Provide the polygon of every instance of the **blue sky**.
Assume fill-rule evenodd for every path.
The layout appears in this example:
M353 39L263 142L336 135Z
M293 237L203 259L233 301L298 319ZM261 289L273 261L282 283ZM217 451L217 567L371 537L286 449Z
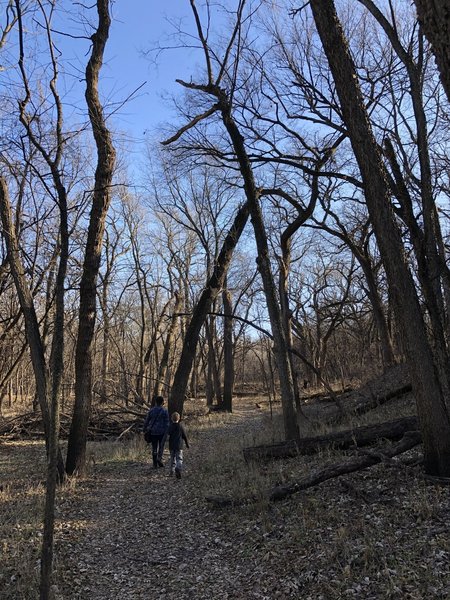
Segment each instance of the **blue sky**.
M146 59L142 54L160 43L166 45L168 37L174 31L168 20L181 20L185 27L192 27L192 18L187 0L171 0L167 3L156 0L115 0L113 7L113 24L107 52L107 63L104 73L113 85L119 97L126 97L146 81L133 100L120 110L118 117L119 127L129 130L137 137L142 137L146 130L150 135L159 122L171 119L170 106L163 99L164 94L177 93L180 87L175 81L176 77L182 78L193 71L193 59L192 54L183 50L167 50L160 54L155 63L155 52Z
M189 80L197 71L196 60L203 58L197 49L172 48L181 42L175 38L176 27L195 34L195 26L189 0L111 0L112 27L106 50L105 62L100 75L100 89L106 113L115 112L109 121L113 123L113 130L125 132L138 145L149 138L161 139L156 127L163 122L177 124L168 96L181 94L182 88L175 82L176 78ZM65 122L70 126L86 122L85 86L84 75L90 52L90 38L97 24L95 3L81 3L70 0L57 0L52 22L53 40L59 51L58 59L60 72L58 88L65 104ZM24 29L25 67L29 80L48 89L48 79L51 75L49 52L46 42L44 19L37 3L30 0L23 3ZM0 55L0 87L8 88L18 83L18 97L22 94L21 78L18 70L19 44L17 26L11 33ZM5 26L8 0L0 0L0 30ZM212 4L214 28L221 22L220 4ZM167 47L165 51L156 53L157 45ZM225 6L234 5L236 0L226 0ZM202 10L203 0L197 0L198 10ZM49 12L50 3L43 2L43 7ZM122 106L123 102L131 96L133 97Z
M149 137L154 138L159 124L163 122L175 122L170 103L163 98L181 91L180 86L174 82L176 78L188 78L195 70L195 60L193 52L185 49L168 49L158 54L150 51L157 48L159 44L167 47L176 43L169 36L175 32L174 24L182 24L183 29L192 31L193 21L188 0L171 0L164 2L157 0L113 0L112 5L112 26L107 46L104 64L100 78L100 88L107 112L116 111L113 117L114 128L130 134L130 143L139 145ZM65 101L72 105L75 116L85 120L86 110L84 99L84 72L90 49L87 39L55 35L55 42L61 51L66 75L63 84L66 88ZM85 36L92 34L92 29L73 19L76 9L69 0L63 0L54 28L72 36ZM91 24L95 25L96 13L94 8L87 11ZM119 105L139 88L138 92L123 106Z
M203 58L198 51L184 47L169 48L181 44L175 37L176 29L196 33L189 0L111 0L112 27L106 50L104 65L100 75L100 90L106 113L111 114L110 121L117 143L134 153L140 153L148 139L159 141L165 137L157 128L162 123L178 124L169 97L182 93L181 87L175 82L176 78L188 80L198 71L196 61ZM95 3L84 4L68 0L58 0L52 22L53 40L59 51L58 59L60 72L58 88L65 105L64 119L68 129L86 123L85 82L85 69L90 53L90 36L97 24ZM46 41L43 17L37 4L32 0L23 4L24 14L25 69L36 90L40 84L47 90L51 74L49 53ZM0 69L0 86L7 88L18 83L18 97L24 95L18 68L19 47L17 26L11 33L1 55L0 66L6 64L6 69ZM8 0L0 0L0 27L5 25ZM220 21L220 4L212 5L215 27ZM162 52L155 52L159 45L168 48ZM198 0L198 10L202 10L203 0ZM43 2L47 12L51 4Z

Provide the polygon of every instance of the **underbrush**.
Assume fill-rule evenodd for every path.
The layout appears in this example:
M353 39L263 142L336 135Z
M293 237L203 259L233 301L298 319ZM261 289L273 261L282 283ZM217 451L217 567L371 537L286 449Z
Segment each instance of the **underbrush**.
M408 464L399 457L366 470L339 477L275 503L269 501L270 490L276 485L295 482L315 469L344 460L347 453L328 449L313 455L263 463L245 462L242 451L244 447L279 441L282 437L282 419L278 413L271 419L268 410L255 411L255 406L239 402L234 413L213 413L190 418L185 424L192 448L185 453L186 474L177 489L186 494L185 501L197 503L206 521L214 522L215 535L228 542L234 551L227 559L237 568L242 564L250 565L260 595L242 595L242 599L253 598L289 598L307 600L384 600L421 600L450 598L450 544L448 533L450 514L450 488L429 485L423 477L421 467L412 460L420 457L418 449L407 453ZM44 499L45 451L41 442L4 442L0 457L0 545L2 557L0 569L0 600L36 600L37 596L42 516ZM71 522L57 519L58 542L67 548L72 530L89 528L83 516L83 505L89 492L105 474L112 481L121 477L126 481L132 468L139 479L145 476L144 466L150 462L149 448L140 434L125 440L89 443L88 448L88 471L85 478L70 478L58 491L58 515L64 514L69 505L74 516ZM353 421L355 426L387 420L412 413L411 399L405 398ZM232 498L237 502L233 507L215 508L205 500L210 496ZM175 482L158 474L165 494ZM67 565L56 562L57 573L63 573ZM308 434L318 433L309 423Z

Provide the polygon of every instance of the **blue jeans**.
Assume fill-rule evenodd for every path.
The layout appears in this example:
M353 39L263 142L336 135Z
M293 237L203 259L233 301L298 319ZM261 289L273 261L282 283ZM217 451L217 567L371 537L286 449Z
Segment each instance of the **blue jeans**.
M183 465L183 450L181 449L179 450L171 450L170 453L170 472L173 474L175 470L179 472L181 472Z

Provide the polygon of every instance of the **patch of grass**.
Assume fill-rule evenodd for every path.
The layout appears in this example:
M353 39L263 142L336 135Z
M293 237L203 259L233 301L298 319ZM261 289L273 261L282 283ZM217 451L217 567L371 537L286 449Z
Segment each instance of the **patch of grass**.
M125 440L97 442L89 442L87 452L88 459L87 464L92 468L98 465L110 465L116 463L125 463L139 461L143 462L148 459L149 451L148 445L144 440L142 435L136 435Z

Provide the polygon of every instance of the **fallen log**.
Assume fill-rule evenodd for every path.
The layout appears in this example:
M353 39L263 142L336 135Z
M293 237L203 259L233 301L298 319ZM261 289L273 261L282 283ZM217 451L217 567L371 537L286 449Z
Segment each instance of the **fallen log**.
M421 443L421 435L419 431L408 431L399 442L391 446L367 454L355 456L348 460L330 465L323 468L314 470L308 475L292 483L276 486L269 491L268 496L270 502L274 502L282 500L298 492L320 484L330 479L370 467L381 462L386 461L413 448ZM253 496L241 498L234 498L223 496L209 496L205 499L210 503L217 507L231 507L247 505L257 501L257 497Z
M369 411L375 409L393 399L396 399L412 391L412 385L408 383L385 394L380 396L375 394L371 398L364 401L359 402L351 411L353 414L360 415L364 414Z
M307 476L294 483L276 486L271 491L269 496L270 502L279 501L302 490L309 488L341 475L364 469L379 463L385 459L389 459L407 451L418 445L421 441L421 435L419 431L408 431L400 441L393 445L377 452L354 457L344 462L334 464L314 471Z
M253 461L261 462L269 460L285 458L291 458L297 456L299 452L297 444L294 440L290 440L268 445L263 445L243 448L243 454L246 462Z
M299 454L306 455L313 454L327 447L344 450L355 446L359 447L369 445L380 439L386 439L394 441L400 439L406 432L418 429L417 417L411 416L386 422L319 436L304 438L297 442L291 440L272 444L243 448L244 458L247 462L251 460L261 462L276 459L292 458Z
M328 434L323 436L317 436L305 438L298 442L298 452L304 455L313 454L324 448L329 447L344 450L354 446L360 447L369 445L380 439L387 439L393 441L400 439L406 433L410 431L414 431L418 429L418 422L416 416L410 416L386 422Z

